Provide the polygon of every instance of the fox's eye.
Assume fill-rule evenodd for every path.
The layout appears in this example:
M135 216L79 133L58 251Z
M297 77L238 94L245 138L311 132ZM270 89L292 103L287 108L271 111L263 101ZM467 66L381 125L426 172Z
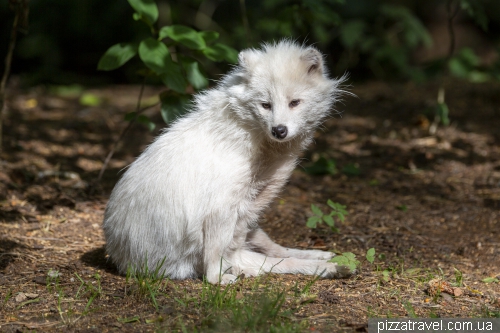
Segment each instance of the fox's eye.
M300 104L300 100L296 99L294 100L293 100L289 103L289 107L293 108L294 107L298 106Z
M263 103L261 104L264 109L271 109L271 104L269 103Z

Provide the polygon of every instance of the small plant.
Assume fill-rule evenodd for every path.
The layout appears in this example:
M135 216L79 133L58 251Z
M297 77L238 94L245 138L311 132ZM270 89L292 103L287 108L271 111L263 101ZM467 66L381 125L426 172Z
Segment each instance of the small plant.
M371 263L372 265L375 259L375 254L376 252L374 248L371 248L367 251L366 256L367 261Z
M413 306L409 301L405 301L403 304L403 306L407 312L410 318L418 318L418 317L415 311Z
M307 174L316 175L334 175L338 173L335 160L328 158L328 159L323 156L322 155L319 159L309 166L305 167L304 166L304 170Z
M330 228L334 232L339 232L339 229L335 227L335 222L334 217L344 223L345 217L348 213L346 210L346 206L334 202L329 199L327 202L327 204L332 210L328 215L324 214L320 208L313 204L311 205L311 209L314 214L315 215L309 218L306 225L310 228L316 228L319 223L326 223Z
M96 286L89 282L85 282L76 272L75 276L79 279L81 283L76 295L75 298L88 293L89 297L87 303L83 312L84 315L89 313L89 309L94 300L102 295L101 282L101 276L97 273L93 276L96 280Z
M156 300L158 292L165 287L167 281L162 268L164 264L165 258L157 265L153 271L150 271L147 262L147 257L144 264L141 269L134 269L131 267L127 268L126 281L127 285L131 280L134 284L134 289L139 296L144 296L149 297L154 306L157 311L159 310L159 306L157 300Z
M482 282L487 283L496 283L500 282L500 280L498 278L494 277L488 277L484 279L483 278Z
M357 260L355 254L354 254L350 252L345 252L340 255L336 256L329 261L332 262L339 264L337 265L347 266L352 271L356 270L357 266L361 263Z
M462 287L463 285L463 273L459 270L455 268L454 267L455 277L455 285L458 287Z
M9 289L4 298L3 302L2 307L5 307L6 304L12 296L12 289L9 288Z

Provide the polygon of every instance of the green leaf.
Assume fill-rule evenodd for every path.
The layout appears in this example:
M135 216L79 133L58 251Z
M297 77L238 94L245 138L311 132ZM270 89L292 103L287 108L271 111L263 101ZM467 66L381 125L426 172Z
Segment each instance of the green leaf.
M167 123L171 122L180 116L186 113L188 109L189 99L187 95L180 95L167 92L160 95L161 103L161 113L163 120Z
M118 321L122 323L129 323L133 322L140 321L140 317L138 316L132 316L134 317L117 318Z
M333 201L329 199L327 202L327 205L331 207L333 210L337 212L341 215L348 215L348 213L346 210L346 206L339 203L333 202Z
M331 259L330 262L334 262L340 265L348 266L351 271L355 270L356 268L360 263L359 261L355 259L355 255L349 252L346 252L339 256L337 256Z
M474 0L461 0L460 3L461 8L468 13L469 16L473 18L476 22L484 31L488 31L488 16L485 11L484 3L480 1Z
M209 44L213 42L219 38L219 33L214 31L202 31L198 33L204 40L206 44Z
M167 67L172 61L167 46L163 43L151 37L144 40L140 43L138 51L141 59L147 67L154 71L155 73L160 74L167 72Z
M403 205L396 206L397 209L402 211L405 212L409 209L408 208L407 206L403 204Z
M101 98L95 94L89 93L88 92L83 94L82 95L79 100L79 103L84 106L99 106L102 102Z
M130 43L120 43L112 46L108 49L100 59L98 63L97 69L100 70L110 71L120 67L123 65L137 54L137 45Z
M366 258L368 262L373 263L375 258L375 252L376 252L374 248L370 248L367 252L366 254Z
M195 89L199 90L208 86L208 81L206 77L201 73L199 63L195 60L184 56L181 60L182 65L187 74L187 79Z
M156 126L156 124L150 120L147 116L143 115L139 115L134 111L135 112L130 112L125 115L124 120L127 121L137 121L137 122L147 126L150 131L154 130Z
M340 255L341 256L336 256L329 260L331 262L337 263L339 265L348 265L349 261L349 259L344 256Z
M331 215L323 215L323 217L322 218L325 223L331 227L335 226L334 225L334 221Z
M437 115L439 116L442 123L445 126L449 125L449 111L448 107L446 103L438 103L437 108ZM406 211L406 210L407 209L403 210Z
M153 131L154 130L156 126L154 122L153 122L145 115L139 115L136 119L137 122L142 124L148 127L149 131Z
M350 260L355 260L356 257L354 253L348 252L343 253L341 254Z
M354 165L356 164L351 163L342 168L342 173L343 173L348 176L359 176L361 173L359 166Z
M311 204L311 209L313 213L314 214L319 217L322 217L323 215L323 213L319 207L313 204Z
M124 118L125 121L129 121L133 120L137 116L137 112L133 111L135 112L130 112L125 115Z
M489 277L484 279L483 278L482 282L487 283L496 283L494 282L498 283L499 281L500 280L494 277Z
M319 222L321 218L317 216L311 216L307 221L306 226L310 228L315 228L317 227L317 223Z
M169 87L173 90L180 93L184 93L186 89L187 83L180 66L176 63L170 62L167 66L165 73L160 75L160 78L165 85Z
M154 0L128 0L129 3L136 12L151 26L157 21L159 12L158 13L158 8ZM136 19L137 15L134 15L134 19Z
M314 163L310 166L309 167L305 167L304 170L307 174L318 175L322 175L327 174L334 175L338 172L337 171L334 159L326 159L326 158L322 156Z
M221 61L225 60L231 63L236 63L238 58L238 52L234 49L221 43L217 43L211 46L208 46L202 50L203 54L209 59L213 61Z
M170 26L166 26L161 28L159 34L159 40L168 37L177 42L182 44L187 47L191 49L198 50L204 49L206 46L205 40L203 38L198 32L191 28L186 26L178 25L174 25Z

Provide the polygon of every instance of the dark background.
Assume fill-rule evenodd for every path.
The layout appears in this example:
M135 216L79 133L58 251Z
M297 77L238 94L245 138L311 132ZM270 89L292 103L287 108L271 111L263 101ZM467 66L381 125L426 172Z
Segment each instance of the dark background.
M279 0L263 1L249 0L245 2L248 25L246 30L243 20L241 2L234 0L201 0L173 1L157 0L160 11L159 26L171 24L183 24L199 30L215 30L221 34L221 41L239 50L259 43L287 37L317 45L327 56L328 62L334 75L340 75L348 71L355 80L372 78L414 80L419 81L432 78L434 74L433 61L446 58L449 42L447 23L446 1L396 0L392 1L356 0L343 1L309 0ZM28 86L36 84L65 84L78 83L86 85L113 83L137 83L140 79L135 73L141 64L133 61L120 70L109 72L100 72L96 70L98 60L108 47L118 42L139 41L150 33L145 25L132 19L133 11L127 1L82 0L78 1L54 0L32 0L30 4L29 31L26 35L20 34L14 56L12 75L20 79L21 85ZM455 52L470 47L480 59L479 67L494 73L498 67L498 51L500 36L500 1L477 1L482 7L487 18L486 30L481 28L476 17L472 17L464 10L460 10L454 21L456 44ZM8 1L1 1L0 6L0 56L3 73L3 61L12 25L13 13L8 7ZM355 43L346 30L354 21L364 25L363 36ZM211 79L227 70L228 64L205 63L205 67ZM384 13L384 7L407 11L410 16L390 17ZM414 29L412 19L422 23L425 28L424 32ZM434 41L426 47L421 34L426 34Z

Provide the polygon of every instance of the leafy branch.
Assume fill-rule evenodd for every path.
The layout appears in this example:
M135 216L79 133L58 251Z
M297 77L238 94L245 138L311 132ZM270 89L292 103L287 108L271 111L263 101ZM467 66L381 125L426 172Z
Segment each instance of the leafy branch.
M188 85L197 90L208 87L208 80L204 73L203 67L199 59L207 59L211 61L227 61L233 63L237 61L237 51L227 45L216 42L219 37L219 33L212 31L198 31L183 25L173 25L157 28L156 25L159 14L158 7L154 0L127 0L134 10L133 19L144 23L149 27L151 35L138 43L124 42L113 45L106 51L99 61L97 69L107 71L118 69L137 56L144 66L139 73L144 79L139 96L136 110L125 115L125 120L130 122L114 143L102 167L97 180L99 182L120 141L128 131L132 123L137 122L144 124L152 131L156 125L146 116L141 113L148 108L140 109L143 89L147 78L157 78L168 88L160 94L161 114L164 121L168 123L185 112L191 96L186 93Z

